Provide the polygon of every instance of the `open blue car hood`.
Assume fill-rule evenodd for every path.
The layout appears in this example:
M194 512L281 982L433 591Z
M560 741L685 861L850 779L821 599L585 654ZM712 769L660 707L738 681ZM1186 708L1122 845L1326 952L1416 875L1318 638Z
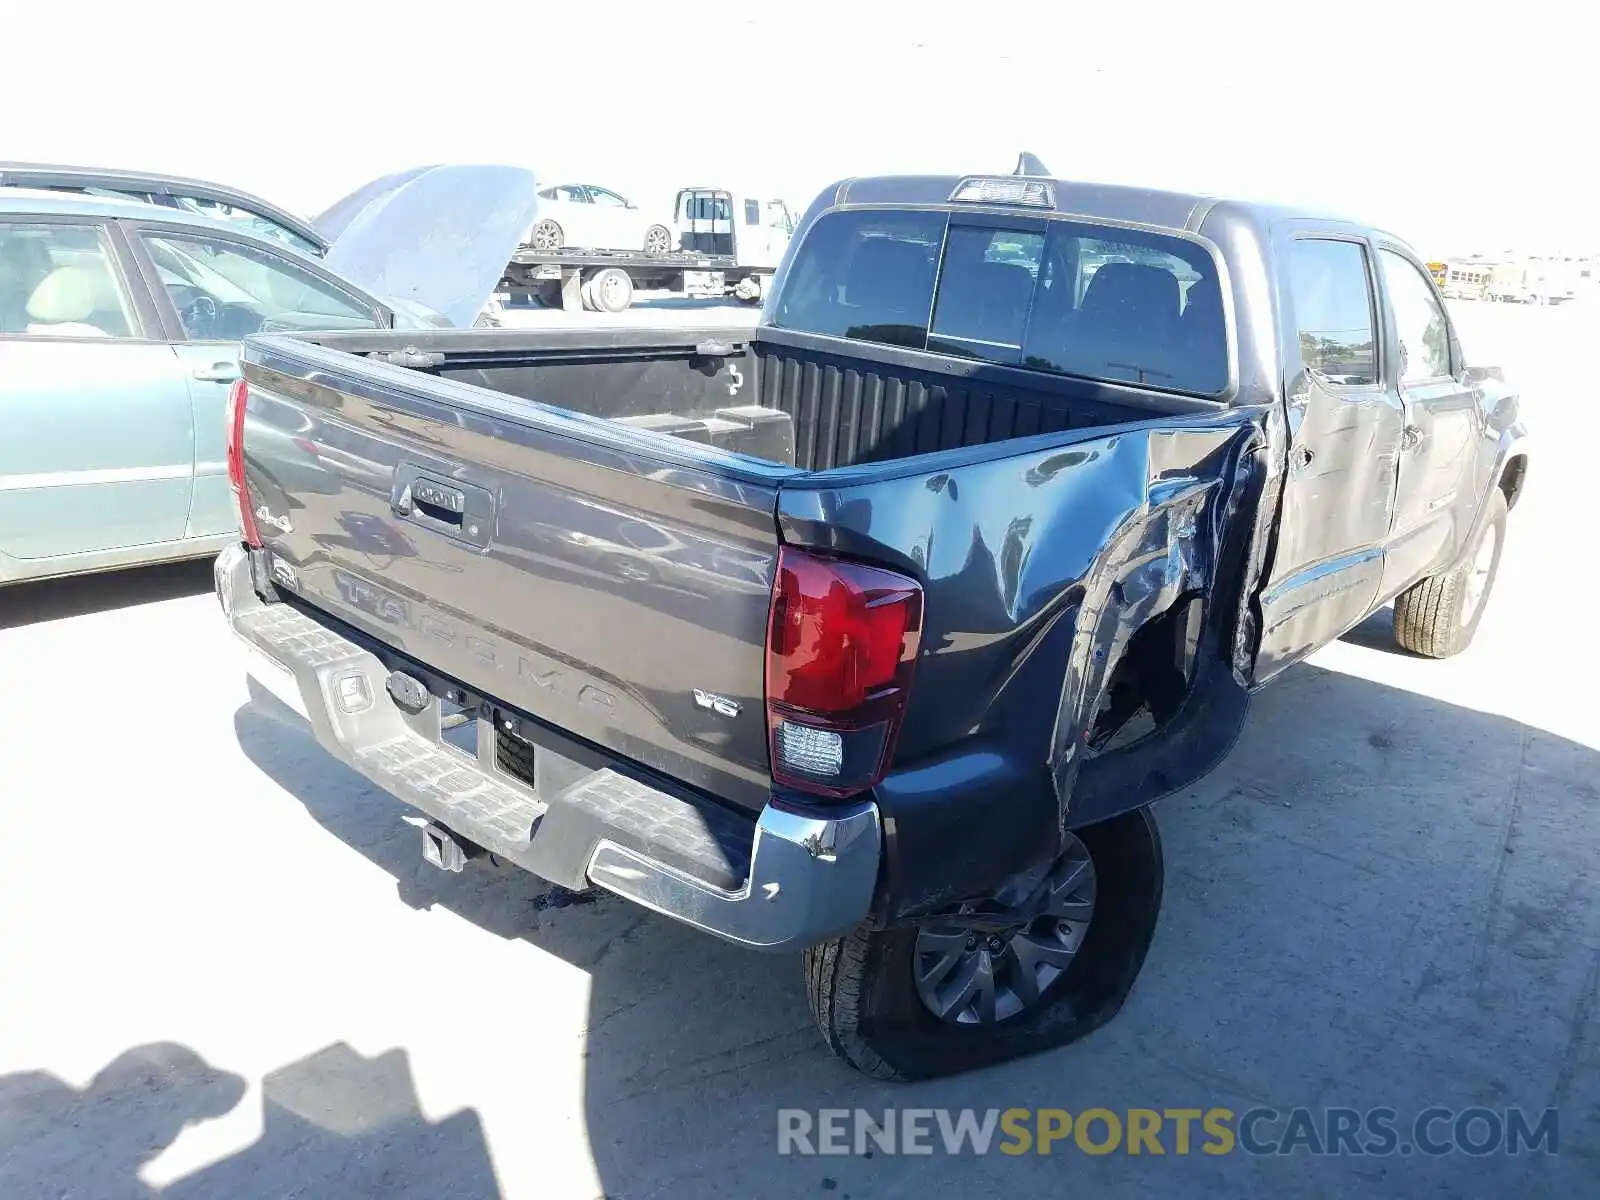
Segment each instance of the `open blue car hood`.
M374 180L334 204L311 222L331 243L324 260L329 268L376 295L414 301L438 312L459 327L469 327L497 287L537 209L536 176L526 169L496 165L436 165L413 168Z

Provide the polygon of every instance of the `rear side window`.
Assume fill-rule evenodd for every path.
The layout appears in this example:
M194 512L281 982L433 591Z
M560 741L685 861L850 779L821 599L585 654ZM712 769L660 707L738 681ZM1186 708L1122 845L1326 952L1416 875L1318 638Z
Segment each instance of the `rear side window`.
M1365 386L1377 383L1373 293L1365 249L1356 242L1325 239L1304 239L1293 242L1289 257L1290 292L1302 362L1306 370L1325 383L1343 386Z
M77 338L127 338L134 335L131 307L115 267L105 230L95 225L0 222L0 334Z
M1001 227L939 212L841 212L822 218L805 238L773 317L777 326L1113 382L1134 384L1212 396L1228 386L1228 346L1220 282L1215 263L1205 248L1182 238L1071 221L1041 220Z

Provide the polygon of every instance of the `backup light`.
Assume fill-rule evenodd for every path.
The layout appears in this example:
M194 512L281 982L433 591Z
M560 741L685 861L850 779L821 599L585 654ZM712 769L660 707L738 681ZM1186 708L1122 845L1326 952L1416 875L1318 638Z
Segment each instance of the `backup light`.
M950 202L1021 206L1053 210L1055 204L1052 186L1048 182L1035 179L1014 177L975 177L964 179L950 196Z
M843 768L843 738L839 732L823 730L780 719L777 728L779 759L790 769L821 777L837 777Z

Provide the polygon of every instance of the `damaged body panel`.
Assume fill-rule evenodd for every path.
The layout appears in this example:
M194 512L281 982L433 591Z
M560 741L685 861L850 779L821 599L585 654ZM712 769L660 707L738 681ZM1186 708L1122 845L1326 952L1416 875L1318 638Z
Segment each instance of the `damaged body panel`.
M927 615L917 682L900 734L899 753L918 767L892 776L877 789L891 858L884 918L893 921L979 894L1054 858L1063 831L1148 803L1209 769L1232 742L1246 707L1229 666L1239 571L1217 588L1229 530L1249 529L1259 488L1249 451L1261 442L1260 414L1234 408L1210 417L1180 417L1062 439L974 462L920 462L918 471L862 483L798 481L779 492L783 541L902 566L924 581ZM1192 683L1240 694L1227 708L1230 727L1184 744L1158 783L1083 791L1080 773L1097 752L1090 744L1107 712L1118 667L1143 671L1127 681L1138 709L1158 709L1157 727L1120 752L1135 760L1153 758ZM1129 656L1141 634L1149 641L1135 667ZM1203 652L1221 667L1197 674Z

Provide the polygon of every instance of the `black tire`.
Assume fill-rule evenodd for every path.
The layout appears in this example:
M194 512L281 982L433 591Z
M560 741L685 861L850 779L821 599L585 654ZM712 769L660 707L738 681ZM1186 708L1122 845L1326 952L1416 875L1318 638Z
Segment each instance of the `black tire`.
M672 237L671 230L662 225L653 225L646 230L643 248L646 254L660 256L672 253Z
M1147 809L1138 809L1076 832L1094 863L1098 891L1094 920L1074 961L1034 1004L1012 1018L988 1025L961 1025L941 1020L921 1001L913 975L915 926L881 931L863 929L808 949L803 956L810 1011L830 1049L850 1066L873 1078L905 1081L940 1077L1005 1062L1078 1041L1113 1018L1126 1000L1143 965L1159 917L1164 875L1161 841L1154 817Z
M1423 579L1400 594L1394 602L1394 638L1403 650L1439 660L1461 653L1471 644L1490 598L1504 548L1508 508L1504 493L1496 487L1489 496L1483 527L1469 552L1449 571ZM1483 582L1476 603L1469 612L1469 581L1480 567L1479 556L1484 549L1486 538L1495 538Z
M560 226L556 221L546 218L536 222L532 228L529 243L530 247L541 252L552 253L561 249L564 244L564 234Z
M553 309L561 309L563 305L562 286L560 281L554 281L546 280L538 283L533 293L534 297L542 307Z

